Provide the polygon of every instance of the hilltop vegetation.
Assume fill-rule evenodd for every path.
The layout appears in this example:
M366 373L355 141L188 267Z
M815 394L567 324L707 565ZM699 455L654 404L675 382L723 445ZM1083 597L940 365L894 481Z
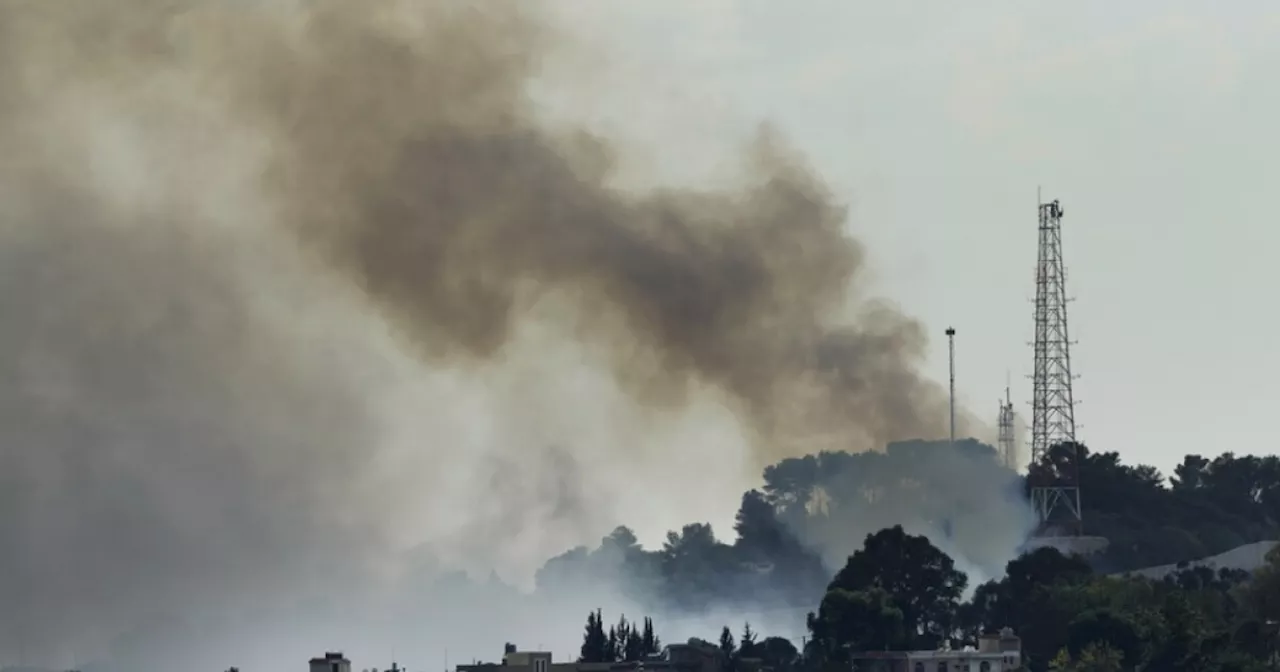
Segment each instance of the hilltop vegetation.
M1275 623L1280 617L1280 553L1273 553L1255 575L1201 568L1184 570L1160 580L1099 575L1079 557L1066 557L1046 547L1008 562L1004 578L979 585L968 602L961 599L969 580L949 556L926 539L895 526L870 535L831 581L807 622L809 636L803 648L778 637L760 637L746 624L737 643L726 625L718 646L726 672L752 672L763 667L779 671L816 672L850 669L854 652L937 648L945 639L959 645L975 645L980 634L1014 624L1022 640L1022 653L1028 669L1038 672L1119 672L1123 670L1158 670L1162 672L1252 672L1272 669L1277 642ZM581 660L592 662L640 660L644 642L657 641L648 618L642 635L623 618L618 628L601 631L602 617L597 613L589 616Z
M1212 459L1197 455L1186 455L1168 480L1152 466L1125 466L1116 452L1091 453L1081 445L1080 481L1084 487L1082 501L1087 532L1111 539L1107 553L1096 559L1099 570L1118 571L1182 562L1217 554L1251 542L1276 539L1280 512L1280 460L1274 456L1261 457L1226 453ZM1059 447L1049 455L1051 461L1064 460L1065 447Z
M831 578L867 534L897 525L927 537L977 579L1001 576L1031 527L1024 478L1001 465L992 447L968 439L950 447L946 441L891 443L883 453L828 452L784 460L764 470L764 487L743 494L731 544L720 538L708 523L693 522L669 533L661 548L643 549L629 529L621 526L594 548L577 547L549 561L537 575L537 585L546 589L592 582L622 587L629 597L651 609L682 612L737 605L802 607L815 603ZM1080 472L1087 532L1110 539L1108 551L1090 559L1092 570L1109 573L1198 559L1255 541L1276 538L1280 513L1280 459L1226 454L1213 459L1187 455L1169 480L1150 466L1124 464L1116 453L1091 453L1083 445ZM1048 468L1064 458L1066 447L1050 453Z
M990 447L968 440L952 448L945 442L906 442L876 454L826 453L783 461L765 470L762 488L742 494L731 541L718 537L708 523L691 523L669 533L660 548L644 549L627 527L619 527L594 548L576 548L548 562L537 575L538 591L584 595L621 588L635 605L633 620L593 611L587 622L580 656L587 662L634 661L695 632L660 631L667 617L705 624L710 615L740 608L746 614L785 608L807 627L805 641L734 623L702 646L719 651L728 672L751 672L763 666L781 672L848 670L848 651L935 647L942 643L973 644L981 633L1011 626L1021 637L1030 670L1076 671L1247 672L1266 669L1280 641L1274 623L1280 622L1280 550L1255 573L1193 568L1156 579L1116 576L1115 572L1200 558L1257 540L1275 538L1280 502L1280 460L1227 454L1211 459L1188 455L1167 481L1153 467L1124 465L1115 453L1085 453L1081 466L1087 532L1110 537L1109 551L1087 560L1044 549L1020 556L1014 551L1030 527L1025 480L1001 465ZM1064 456L1064 448L1052 452L1047 469Z

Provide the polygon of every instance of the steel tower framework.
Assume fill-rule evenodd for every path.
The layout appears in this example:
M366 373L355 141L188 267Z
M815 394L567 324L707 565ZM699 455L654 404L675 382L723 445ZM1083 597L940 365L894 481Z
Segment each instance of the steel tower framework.
M1061 242L1061 220L1064 212L1057 201L1039 204L1038 259L1036 279L1032 429L1031 500L1041 525L1041 533L1060 531L1080 535L1082 528L1078 466L1080 457L1076 437L1067 309L1066 281ZM1070 452L1050 469L1045 460L1052 448L1064 444Z
M1014 471L1018 470L1017 450L1014 426L1014 407L1010 398L1010 390L1006 386L1006 398L999 403L998 424L998 445L1000 456L1005 466Z

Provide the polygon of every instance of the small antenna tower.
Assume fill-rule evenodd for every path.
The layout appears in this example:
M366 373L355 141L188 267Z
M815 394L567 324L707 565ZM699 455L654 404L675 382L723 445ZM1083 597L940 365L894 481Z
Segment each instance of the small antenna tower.
M1018 470L1016 435L1014 429L1014 407L1011 401L1010 387L1007 381L1005 398L999 402L998 425L998 446L1001 459L1007 468L1014 471Z
M1079 472L1080 451L1076 441L1071 367L1064 266L1061 242L1061 222L1063 211L1058 201L1039 204L1038 249L1034 319L1035 323L1031 463L1029 474L1032 504L1040 523L1039 535L1046 536L1059 532L1075 535L1082 534L1082 513L1080 501ZM1067 462L1049 465L1045 458L1056 446L1066 446L1069 451Z
M954 449L955 445L955 346L954 339L956 332L955 328L948 327L945 332L948 338L949 344L949 436L950 448Z

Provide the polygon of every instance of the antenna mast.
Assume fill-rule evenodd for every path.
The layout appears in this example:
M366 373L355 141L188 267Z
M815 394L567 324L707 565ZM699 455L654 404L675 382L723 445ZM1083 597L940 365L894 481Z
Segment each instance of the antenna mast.
M950 448L954 449L955 439L955 346L954 339L956 332L955 328L948 327L945 332L948 338L949 344L949 365L950 369L949 382L949 436Z
M1040 523L1039 535L1048 536L1063 532L1073 536L1082 534L1082 518L1079 483L1080 450L1076 442L1071 367L1064 266L1061 242L1061 220L1063 212L1058 200L1039 204L1038 259L1036 278L1032 432L1032 461L1028 473L1031 489L1031 501Z
M1014 429L1014 407L1011 401L1011 394L1009 384L1007 380L1005 399L999 402L998 425L998 446L1001 458L1005 466L1010 470L1017 471L1019 467L1018 462L1016 435Z

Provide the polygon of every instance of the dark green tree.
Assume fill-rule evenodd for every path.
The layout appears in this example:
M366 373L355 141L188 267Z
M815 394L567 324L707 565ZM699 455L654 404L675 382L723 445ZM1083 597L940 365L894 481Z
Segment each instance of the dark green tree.
M1123 672L1134 668L1125 667L1123 661L1123 655L1103 644L1092 643L1088 645L1078 654L1071 654L1065 649L1059 652L1050 665L1049 669L1054 672Z
M620 615L619 621L613 628L615 640L615 660L622 661L630 660L627 657L628 640L630 633L630 624L624 615Z
M756 643L757 635L752 629L749 622L745 622L742 633L739 639L738 647L739 655L744 658L754 656Z
M1052 548L1041 548L1012 560L1007 564L1004 578L978 586L970 602L961 609L957 625L972 645L980 633L995 631L1005 627L1016 627L1022 640L1024 655L1036 665L1046 665L1066 644L1066 630L1077 613L1064 606L1063 595L1070 595L1070 587L1083 585L1092 574L1089 565L1077 556L1066 556Z
M620 645L618 633L615 627L611 626L608 631L606 639L605 651L603 656L604 662L615 662L619 660Z
M1261 622L1272 621L1280 621L1280 545L1276 545L1266 556L1264 564L1254 571L1248 586L1241 591L1243 606L1251 617Z
M651 618L647 617L644 620L644 625L641 637L641 642L642 656L655 655L661 651L661 643L655 632L653 622Z
M844 568L839 571L828 587L828 593L835 590L866 594L873 605L878 599L872 589L879 589L891 596L891 604L902 613L902 623L908 645L931 648L942 638L949 635L955 625L960 596L968 582L966 576L954 568L954 561L931 543L926 537L907 534L902 527L896 525L867 536L863 548L850 556ZM854 599L847 596L840 599Z
M1002 464L993 448L971 440L959 440L953 445L946 441L911 441L890 443L884 450L858 453L835 451L785 460L766 469L762 492L788 530L831 566L837 567L859 547L865 535L907 520L933 526L937 535L952 535L950 542L986 571L996 573L1005 559L992 554L983 528L992 511L1008 510L1008 498L1018 496L1020 476ZM960 482L983 483L981 488L959 487Z
M719 640L719 647L721 658L722 669L726 672L733 672L736 668L736 663L738 658L738 654L734 638L728 626L723 627Z
M876 585L865 590L853 591L834 587L825 595L817 613L809 613L808 627L812 636L806 654L825 667L847 668L850 663L849 653L857 651L891 650L906 647L910 641L904 614L888 592Z
M799 659L800 653L794 644L788 638L776 637L767 637L754 645L753 650L755 657L760 659L764 667L779 672L791 672L796 666Z
M608 636L603 629L601 612L598 610L594 612L589 612L579 658L579 662L592 663L611 662L608 648L609 644Z
M666 583L665 588L669 600L679 608L692 609L701 608L721 597L731 595L730 591L740 567L733 553L732 547L721 543L716 539L711 525L704 523L693 523L683 526L680 532L669 532L660 554L662 575Z
M1120 655L1123 669L1135 669L1142 660L1144 652L1144 641L1132 620L1109 609L1102 609L1083 613L1074 619L1068 629L1068 649L1074 659L1079 659L1089 647L1104 646Z
M636 627L636 623L625 623L625 616L619 626L619 632L626 632L621 638L622 642L621 647L623 660L629 662L633 662L642 660L646 654L642 634Z
M734 553L740 563L769 569L766 581L768 590L811 604L819 598L830 577L818 554L802 543L794 531L780 519L775 508L761 492L752 490L744 494L734 523L738 538L733 547Z

